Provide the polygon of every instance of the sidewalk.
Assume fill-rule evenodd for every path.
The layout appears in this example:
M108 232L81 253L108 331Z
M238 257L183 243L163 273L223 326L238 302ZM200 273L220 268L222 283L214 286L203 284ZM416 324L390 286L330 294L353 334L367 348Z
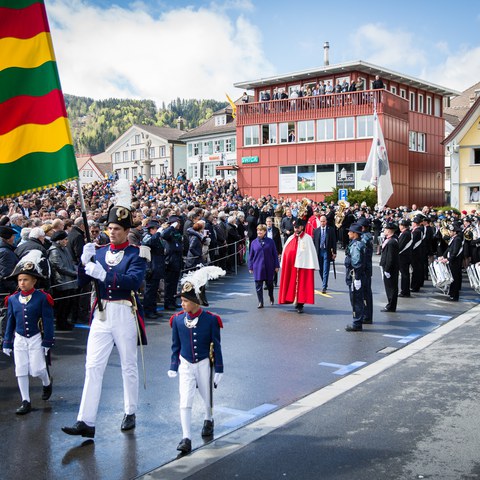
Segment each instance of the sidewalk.
M480 478L480 416L478 410L480 390L480 307L477 306L418 340L310 395L206 446L141 477L146 480L161 479L263 479L335 479L356 480L432 478L445 479Z

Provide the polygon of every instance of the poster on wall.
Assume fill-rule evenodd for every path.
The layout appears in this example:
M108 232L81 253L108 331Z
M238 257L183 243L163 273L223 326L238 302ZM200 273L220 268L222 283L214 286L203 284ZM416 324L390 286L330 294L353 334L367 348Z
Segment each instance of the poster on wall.
M316 180L315 177L315 166L310 166L300 167L299 165L297 176L297 189L299 192L308 191L315 191Z
M297 177L296 173L291 174L291 173L287 174L281 174L280 177L279 187L279 191L288 193L289 192L296 192L297 186Z

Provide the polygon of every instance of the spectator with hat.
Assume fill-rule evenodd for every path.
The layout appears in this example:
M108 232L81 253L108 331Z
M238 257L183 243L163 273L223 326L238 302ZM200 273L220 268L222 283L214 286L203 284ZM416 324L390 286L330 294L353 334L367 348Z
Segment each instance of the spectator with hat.
M380 266L382 270L383 281L387 297L387 305L380 311L385 312L395 312L397 307L398 291L399 261L399 247L398 240L395 234L398 226L394 223L387 223L384 229L385 235L385 239L382 244L381 256L380 261Z
M73 330L73 325L68 320L72 312L73 300L72 296L75 294L76 286L77 271L69 250L67 247L68 241L68 235L64 230L55 232L51 238L52 244L48 251L48 257L52 268L53 296L55 303L54 307L57 330Z

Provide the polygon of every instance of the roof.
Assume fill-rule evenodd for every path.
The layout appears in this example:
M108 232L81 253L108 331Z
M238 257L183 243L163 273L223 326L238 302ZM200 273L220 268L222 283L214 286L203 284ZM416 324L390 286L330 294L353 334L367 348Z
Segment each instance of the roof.
M146 131L149 133L162 138L169 141L178 141L180 136L182 136L185 132L177 128L165 127L161 127L146 125L132 125L135 127Z
M106 162L99 162L94 159L95 157L99 157L104 154L101 154L93 156L88 156L76 157L77 165L79 171L84 168L89 161L90 161L97 170L103 175L111 171L112 170L112 166L110 161Z
M480 90L480 81L470 87L464 91L458 96L450 100L450 107L444 107L444 114L448 114L456 116L459 120L462 120L469 110L475 101L478 94L475 92Z
M460 119L456 115L452 115L444 113L443 116L444 119L448 122L454 127L455 127L460 123Z
M443 145L447 145L459 135L464 129L466 130L477 120L480 115L480 95L471 107L467 113L460 122L450 134L442 143Z
M231 107L226 107L214 113L212 117L211 117L199 126L185 133L185 131L181 137L180 140L184 141L195 137L219 134L226 133L234 133L236 130L236 121L231 115L232 111ZM215 117L223 113L227 115L227 123L224 125L215 126Z
M384 80L394 81L422 89L435 94L446 96L460 95L460 92L440 86L436 84L429 82L372 64L360 60L356 61L332 65L326 65L306 70L255 80L240 82L234 84L235 88L250 89L267 85L283 84L289 82L308 79L308 77L315 77L330 74L345 74L352 71L357 71L372 75L378 75Z

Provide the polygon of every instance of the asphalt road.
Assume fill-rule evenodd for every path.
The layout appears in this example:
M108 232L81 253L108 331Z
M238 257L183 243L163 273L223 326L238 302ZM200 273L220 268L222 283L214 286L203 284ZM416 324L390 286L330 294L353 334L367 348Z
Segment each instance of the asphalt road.
M379 313L386 301L378 267L374 267L374 324L361 333L346 333L343 327L351 321L351 312L344 280L343 266L337 265L337 280L331 279L329 292L324 296L318 291L315 306L305 305L305 314L299 315L288 305L273 305L258 311L254 283L245 266L240 267L238 276L226 276L208 286L209 309L221 315L225 327L222 333L225 375L215 394L215 438L237 430L268 413L290 404L385 357L389 352L402 348L477 304L477 297L464 280L461 302L453 303L430 285L412 299L399 299L398 313ZM148 345L145 349L148 388L140 390L140 403L135 432L120 433L120 425L123 415L123 393L118 355L114 349L106 371L94 442L82 442L79 438L66 436L59 428L75 422L83 384L87 328L76 328L71 332L58 333L53 359L54 392L48 403L41 400L41 382L37 379L30 379L33 413L20 418L14 413L20 402L12 361L4 355L0 360L0 436L5 439L0 479L28 478L43 479L128 479L139 476L175 459L181 432L178 410L178 380L167 378L170 355L170 329L166 315L162 320L147 322ZM202 412L199 398L193 412L193 449L201 447ZM375 392L375 404L381 404L383 391ZM328 421L335 422L336 413L343 423L346 419L333 411ZM316 275L316 285L321 288L320 277Z

